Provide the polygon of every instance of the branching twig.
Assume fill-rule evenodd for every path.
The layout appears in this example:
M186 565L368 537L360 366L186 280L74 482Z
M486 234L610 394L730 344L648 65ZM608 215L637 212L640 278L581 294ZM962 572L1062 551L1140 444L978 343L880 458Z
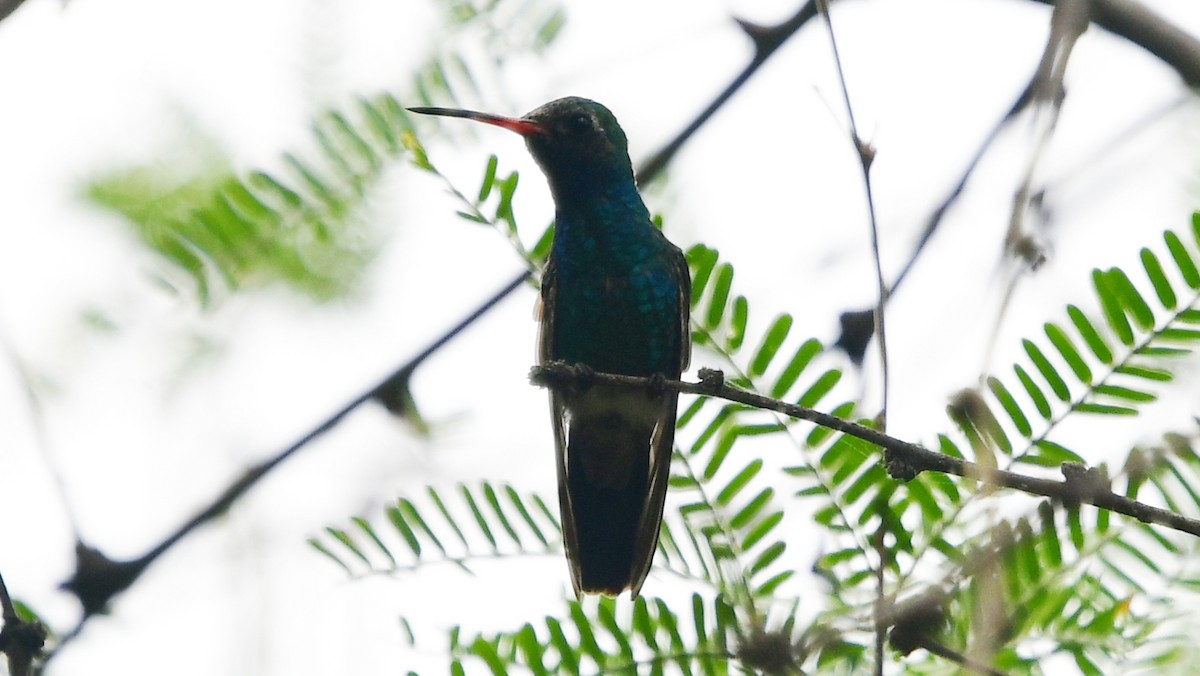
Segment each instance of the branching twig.
M1143 522L1162 526L1200 537L1200 521L1112 493L1105 471L1098 468L1089 468L1077 463L1064 463L1061 467L1063 481L1035 477L998 469L988 469L967 460L931 451L913 443L897 439L875 429L828 414L726 385L721 371L701 368L698 382L671 380L661 381L662 387L684 393L711 396L809 421L882 447L885 466L890 476L901 481L909 481L924 471L940 472L973 480L988 486L1010 488L1033 495L1044 496L1069 505L1089 504L1137 519ZM640 388L656 386L658 379L602 373L590 373L582 377L574 366L561 363L551 363L533 367L530 380L540 387L578 387L587 381Z

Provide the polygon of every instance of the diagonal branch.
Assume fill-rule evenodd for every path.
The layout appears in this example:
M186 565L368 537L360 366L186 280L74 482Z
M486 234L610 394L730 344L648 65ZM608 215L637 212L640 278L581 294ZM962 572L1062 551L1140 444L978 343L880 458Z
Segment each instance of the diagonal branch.
M1200 40L1190 34L1136 0L1089 0L1088 7L1091 22L1106 31L1126 39L1142 48L1177 72L1186 84L1192 87L1200 86ZM1052 6L1058 4L1057 0L1029 0Z
M59 647L77 634L91 616L104 611L112 599L135 582L149 565L194 531L224 513L241 497L281 464L312 441L331 429L358 407L373 399L391 399L391 392L399 388L407 389L407 381L417 366L527 280L531 273L525 272L452 328L378 384L365 391L279 453L247 470L227 487L215 500L141 557L125 561L114 561L98 550L78 541L76 546L77 560L75 573L63 586L80 600L84 613L78 625L62 642Z

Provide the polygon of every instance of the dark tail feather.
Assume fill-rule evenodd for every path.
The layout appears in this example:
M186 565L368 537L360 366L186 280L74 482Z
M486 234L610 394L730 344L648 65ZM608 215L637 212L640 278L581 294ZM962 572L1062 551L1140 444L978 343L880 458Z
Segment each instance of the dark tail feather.
M568 480L578 551L579 586L582 592L616 596L632 584L635 567L634 557L639 524L649 488L649 445L652 428L632 429L617 429L610 425L581 425L571 426L568 445Z

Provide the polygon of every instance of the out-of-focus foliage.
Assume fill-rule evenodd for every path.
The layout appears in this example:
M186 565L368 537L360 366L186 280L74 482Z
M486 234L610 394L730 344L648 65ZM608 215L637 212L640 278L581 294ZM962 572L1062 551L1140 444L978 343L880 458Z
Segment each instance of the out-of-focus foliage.
M256 171L240 177L218 159L191 175L175 176L152 167L137 167L114 172L91 181L86 192L94 202L120 213L146 246L184 274L200 303L210 304L222 295L216 292L256 287L278 281L317 300L336 298L351 289L379 244L383 232L357 216L369 192L387 166L403 152L402 138L408 128L407 114L393 97L385 95L359 101L352 114L333 111L320 115L312 127L320 153L317 162L308 162L291 153L283 155L287 170L280 174Z

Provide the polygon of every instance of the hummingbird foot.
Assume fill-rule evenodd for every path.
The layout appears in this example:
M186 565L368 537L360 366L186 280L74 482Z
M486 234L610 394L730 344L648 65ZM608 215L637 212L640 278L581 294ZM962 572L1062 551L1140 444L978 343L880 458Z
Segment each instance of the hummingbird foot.
M647 389L650 395L656 398L662 395L666 389L666 376L662 373L655 372L648 377Z
M564 391L585 392L593 386L595 377L595 371L585 364L556 360L551 360L531 368L529 376L531 383L538 386L551 388L557 391Z
M593 386L595 378L595 371L588 365L581 363L569 364L574 378L573 386L577 392L585 392Z

